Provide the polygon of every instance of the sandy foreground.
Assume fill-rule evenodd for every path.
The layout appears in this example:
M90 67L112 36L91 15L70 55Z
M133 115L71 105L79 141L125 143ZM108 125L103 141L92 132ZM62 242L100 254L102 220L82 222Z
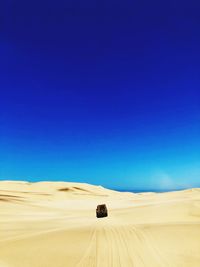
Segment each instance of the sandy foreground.
M200 267L200 189L192 189L181 191L165 193L146 193L140 194L122 193L106 189L100 186L94 186L87 184L60 182L43 182L33 183L13 181L0 181L0 267L120 267L139 266L155 267L159 266L182 267L187 266ZM103 203L107 205L109 214L107 218L96 219L96 206Z

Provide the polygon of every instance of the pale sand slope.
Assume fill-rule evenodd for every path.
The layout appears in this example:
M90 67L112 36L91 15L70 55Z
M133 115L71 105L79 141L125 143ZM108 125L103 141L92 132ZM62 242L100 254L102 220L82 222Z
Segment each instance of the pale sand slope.
M193 189L175 192L158 194L154 193L138 194L114 192L101 187L85 184L60 182L60 183L47 182L31 183L9 181L11 182L2 181L0 185L0 267L93 267L127 267L134 266L160 267L164 266L177 267L200 267L200 189ZM96 204L106 203L110 214L108 218L96 219Z

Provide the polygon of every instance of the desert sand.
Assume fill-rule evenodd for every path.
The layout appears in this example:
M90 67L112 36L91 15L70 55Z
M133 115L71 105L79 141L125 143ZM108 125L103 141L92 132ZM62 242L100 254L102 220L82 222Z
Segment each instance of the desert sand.
M0 181L0 267L111 267L144 267L163 267L167 266L174 267L200 267L200 192L198 188L180 191L164 193L123 193L106 189L100 186L93 186L88 184L59 182L40 182L34 183L14 181ZM105 203L108 208L108 217L96 219L96 205Z

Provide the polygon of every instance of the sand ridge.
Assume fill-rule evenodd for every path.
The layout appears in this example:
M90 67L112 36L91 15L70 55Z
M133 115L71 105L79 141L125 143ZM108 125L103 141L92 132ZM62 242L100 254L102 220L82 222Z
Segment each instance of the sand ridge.
M145 194L123 193L88 184L61 182L41 182L33 183L18 181L0 181L0 266L5 267L88 267L96 266L101 267L158 267L166 266L175 267L200 267L200 189L196 188L180 191L164 193L151 193ZM107 218L97 219L95 214L96 206L103 203L107 205L109 214Z

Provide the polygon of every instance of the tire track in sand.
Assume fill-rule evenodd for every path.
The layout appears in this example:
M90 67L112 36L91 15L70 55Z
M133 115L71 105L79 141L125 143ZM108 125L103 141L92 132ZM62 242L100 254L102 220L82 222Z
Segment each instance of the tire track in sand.
M92 229L89 241L89 244L85 251L83 255L76 266L77 267L169 267L167 266L174 267L161 253L153 241L140 227L127 226L115 225L110 224L102 220L96 224L92 225Z

